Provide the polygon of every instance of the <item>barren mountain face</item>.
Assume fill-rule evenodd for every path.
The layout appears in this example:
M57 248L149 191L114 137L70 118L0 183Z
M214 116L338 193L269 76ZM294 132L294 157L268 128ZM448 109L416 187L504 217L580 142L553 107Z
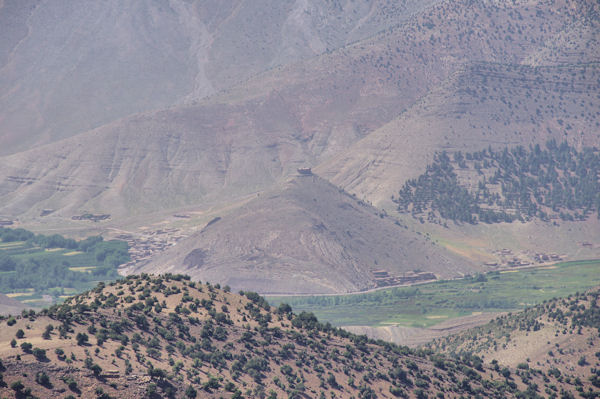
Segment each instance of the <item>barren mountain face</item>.
M403 114L355 144L348 150L318 166L317 171L334 183L378 205L387 205L406 180L423 172L436 151L470 151L493 147L542 144L548 140L567 141L576 146L594 146L600 143L598 124L600 117L600 98L596 95L600 90L600 65L595 63L544 67L488 63L478 63L465 66Z
M384 2L324 2L308 0L262 1L229 0L195 2L180 0L158 1L81 1L75 2L6 0L0 6L0 111L0 154L7 154L74 135L130 114L170 106L205 97L242 81L272 67L311 57L363 38L401 22L431 2L409 0L387 7Z
M417 274L424 270L446 277L454 277L480 270L476 266L444 251L423 237L417 235L373 207L352 197L317 176L302 176L285 183L282 189L265 192L236 211L212 221L199 232L180 242L174 247L150 262L126 271L138 273L143 272L157 273L161 270L181 270L195 278L229 285L234 289L250 289L272 294L341 293L370 289L378 287L376 271L381 270L391 278L419 281L431 279L433 275Z
M443 118L468 106L479 106L479 102L502 101L508 105L510 93L495 97L497 92L486 93L485 66L482 73L464 65L474 61L517 64L546 46L547 42L573 24L581 24L577 17L584 14L586 3L557 1L550 4L509 3L468 5L440 3L418 12L392 29L317 57L270 70L230 89L190 106L181 106L125 118L65 141L0 159L0 177L3 202L2 213L35 216L43 209L61 210L66 217L83 209L120 215L225 200L263 189L285 177L298 166L325 163L318 171L350 191L370 174L372 156L361 153L371 145L358 144L358 154L344 150L361 139L374 142L375 148L391 148L391 142L379 134L365 137L393 120L404 120L414 127L394 128L394 136L416 133L423 125L435 147L448 142L474 146L496 141L524 141L504 122L492 127L485 115L477 122L478 112L465 116L460 123L475 127L475 136L487 134L490 139L479 140L461 129L449 127ZM539 103L520 106L517 102L503 118L518 113L525 122L531 117L539 120L536 110L557 107L557 90L573 91L570 86L538 88L530 82L530 90L550 90L555 92L555 98L537 93ZM416 155L422 163L408 162L409 168L398 175L400 180L416 172L430 153L428 144L405 139L409 146L388 152L397 162ZM571 100L591 110L597 99L591 98L596 83L592 81L573 92ZM545 141L548 136L545 130L527 127L528 141ZM450 98L438 104L435 112L410 112L426 106L431 97ZM568 86L572 80L584 82L594 69L591 65L583 74L562 78ZM372 18L398 15L398 9L377 8ZM512 73L510 65L499 65L497 69L509 71L506 79L519 79L528 71ZM454 92L469 97L472 104L455 104ZM479 92L463 91L463 83L473 85L480 81ZM387 193L366 198L380 202ZM405 152L413 141L419 150ZM397 174L397 169L386 167L385 173ZM542 74L541 79L553 80L552 74ZM439 88L448 86L449 93L441 94ZM383 192L394 188L381 184ZM541 72L533 71L532 76L537 79ZM509 90L500 83L498 90ZM462 80L453 76L464 73ZM454 134L464 135L455 141ZM489 79L497 81L493 72Z
M227 282L236 287L251 286L262 292L343 292L374 287L377 264L389 272L402 273L419 269L446 278L479 269L474 263L488 258L489 252L461 263L428 243L419 245L416 232L430 228L426 225L398 233L392 222L355 210L345 215L303 199L288 181L300 167L308 167L330 183L303 188L325 201L337 201L331 193L340 188L375 206L393 211L390 198L407 180L423 173L436 150L474 151L489 147L541 144L552 138L578 147L599 145L599 72L598 60L599 4L584 0L375 2L347 1L255 1L195 2L174 0L167 2L76 2L1 2L0 13L4 34L0 40L0 150L0 211L1 217L36 226L61 223L83 213L111 214L97 229L119 227L125 217L134 228L166 222L161 218L189 208L201 213L227 207L231 213L202 233L194 234L176 251L146 265L144 270L185 270L195 276ZM364 225L364 233L343 225ZM247 199L273 192L273 198ZM274 276L256 277L266 270Z

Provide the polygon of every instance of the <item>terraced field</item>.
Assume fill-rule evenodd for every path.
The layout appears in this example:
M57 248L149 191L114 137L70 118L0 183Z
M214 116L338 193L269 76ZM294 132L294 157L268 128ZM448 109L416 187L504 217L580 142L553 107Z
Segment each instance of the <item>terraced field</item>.
M119 241L103 241L101 237L92 237L82 241L69 240L59 236L47 236L37 235L21 229L1 229L0 234L0 292L29 306L35 307L46 306L95 286L98 282L118 279L117 269L118 265L128 260L127 243Z

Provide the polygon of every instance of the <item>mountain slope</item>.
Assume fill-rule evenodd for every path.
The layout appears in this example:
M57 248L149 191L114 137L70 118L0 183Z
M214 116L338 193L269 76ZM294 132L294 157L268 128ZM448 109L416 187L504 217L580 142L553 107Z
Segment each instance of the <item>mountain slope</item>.
M193 105L126 118L69 140L1 159L0 182L3 214L37 217L42 209L64 209L63 217L86 210L117 215L149 212L161 208L228 200L268 187L301 165L314 165L338 154L354 143L395 118L433 88L437 87L466 62L477 61L520 63L585 12L588 2L555 0L550 2L497 4L461 2L443 2L417 13L396 27L361 41L308 60L272 69L239 85ZM326 177L358 193L369 192L374 188L354 189L356 177L373 159L370 155L365 162L353 155L343 155L349 162L339 167L322 167ZM431 128L431 140L438 143L444 135L451 138L453 132ZM374 138L376 151L391 146ZM499 22L518 17L518 23L505 26ZM408 159L394 149L391 158ZM498 137L511 136L513 132L504 128ZM424 136L423 149L431 149ZM379 203L381 195L372 196Z
M312 155L309 150L293 143L286 145L295 121L286 109L271 99L261 104L253 103L245 107L225 106L191 107L128 118L84 135L3 159L4 182L1 187L5 200L5 213L18 214L28 211L38 215L41 208L60 209L65 217L69 217L82 209L97 210L114 215L121 215L159 209L172 208L202 200L209 202L221 196L233 196L258 191L279 178L283 171L300 165L299 161ZM277 116L268 121L259 118L268 110L278 109L281 122L286 128L283 133L268 123L279 124ZM257 126L252 130L243 129L248 126Z
M517 373L524 382L537 370L571 382L582 394L591 391L598 393L600 386L600 377L597 372L599 363L598 344L598 328L600 328L600 314L598 305L599 291L596 289L563 298L557 298L515 314L510 314L499 317L485 325L452 337L443 338L427 346L448 353L471 353L485 358L487 362L498 362L518 369ZM550 387L552 391L559 392L556 388Z
M581 19L568 26L551 38L537 51L526 58L524 63L531 66L558 65L578 63L596 63L600 62L600 32L598 29L598 20L597 11L595 11L596 15L590 15L587 19L583 14Z
M452 277L477 270L474 266L446 253L420 236L407 230L371 206L355 199L317 176L297 177L286 183L282 189L266 192L231 213L215 219L204 228L146 264L137 265L123 272L130 273L170 271L186 273L197 279L228 284L234 289L250 289L263 293L337 293L357 291L377 287L375 270L385 270L391 276L401 277L417 270L432 272L441 277ZM431 279L430 275L422 275L421 279Z
M473 153L438 153L434 158L434 163L427 166L427 171L415 180L410 180L402 187L394 200L398 205L398 212L411 212L414 217L427 217L428 221L450 220L475 224L479 222L494 223L530 220L535 217L548 222L552 219L585 221L599 214L600 210L600 153L597 148L583 147L580 151L564 142L549 141L545 146L526 147L519 146L495 151L491 148Z
M390 7L383 0L368 3L303 1L250 1L240 0L189 2L179 0L118 2L82 1L67 5L60 2L5 0L0 5L0 152L6 154L83 132L129 114L160 108L207 96L275 66L311 57L367 37L402 21L431 2L409 0Z
M554 67L533 67L518 65L475 63L465 67L399 117L355 144L347 151L318 166L317 172L343 188L378 205L389 205L391 196L395 195L405 181L418 176L432 160L435 151L474 151L496 146L545 144L549 139L568 141L573 146L596 146L600 141L598 123L600 100L595 93L600 91L600 64L563 65Z
M271 308L257 293L247 292L243 296L229 293L227 289L190 282L187 277L170 275L155 277L144 275L126 279L68 299L65 304L23 317L3 319L0 334L0 394L26 397L33 394L40 397L76 395L84 397L170 398L174 397L233 398L251 397L262 398L360 397L366 398L420 397L445 391L449 396L472 395L515 398L522 386L491 382L489 369L483 368L480 359L455 360L381 342L375 342L320 323L309 313L294 315L289 307ZM559 386L567 386L551 378Z

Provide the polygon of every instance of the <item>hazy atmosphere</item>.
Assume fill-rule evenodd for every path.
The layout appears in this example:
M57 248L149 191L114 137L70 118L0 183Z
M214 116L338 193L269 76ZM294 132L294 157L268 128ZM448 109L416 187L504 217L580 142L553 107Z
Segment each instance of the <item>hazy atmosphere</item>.
M600 4L595 0L253 0L0 0L0 398L361 398L598 398L600 392Z

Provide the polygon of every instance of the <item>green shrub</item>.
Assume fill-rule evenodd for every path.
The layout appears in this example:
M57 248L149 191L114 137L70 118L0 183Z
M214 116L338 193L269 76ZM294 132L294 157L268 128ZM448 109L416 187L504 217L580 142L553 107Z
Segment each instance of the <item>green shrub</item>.
M25 388L23 382L22 384L21 380L17 380L11 384L10 388L16 392L20 392Z
M36 375L35 381L39 384L46 387L50 387L51 386L50 379L46 373L44 372L38 372Z
M31 343L27 342L22 342L24 343L21 343L20 347L23 351L23 352L27 353L31 353L32 347L33 347Z
M39 361L44 361L48 360L46 356L46 350L39 348L34 348L33 350L33 354L35 358Z
M89 340L89 338L87 334L83 333L78 333L76 336L77 345L82 346L86 344Z

